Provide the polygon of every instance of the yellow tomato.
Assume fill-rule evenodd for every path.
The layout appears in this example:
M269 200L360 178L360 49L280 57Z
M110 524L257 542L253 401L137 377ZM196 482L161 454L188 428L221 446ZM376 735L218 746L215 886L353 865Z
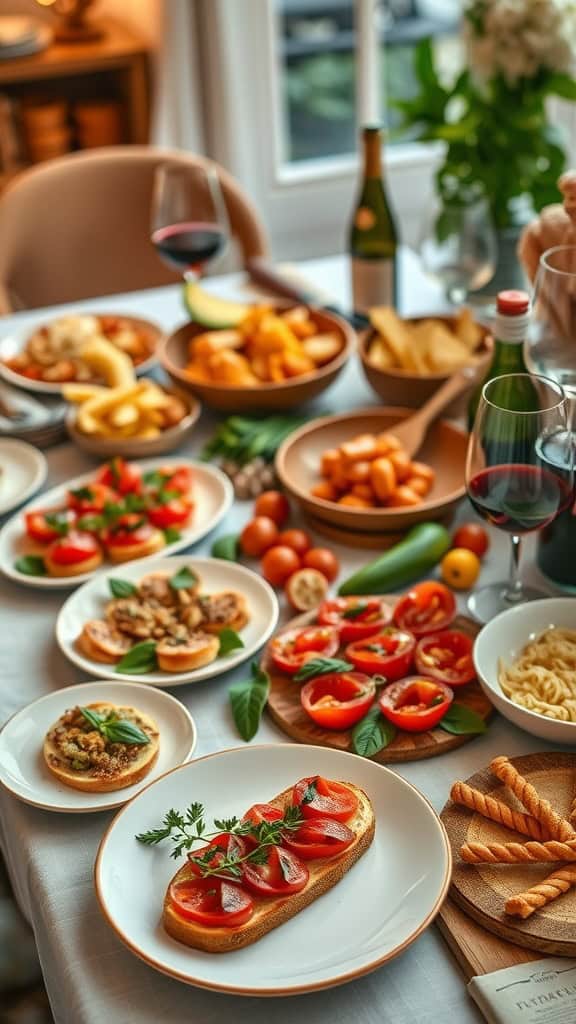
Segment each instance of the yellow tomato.
M441 573L443 580L453 588L465 590L471 588L477 580L481 566L480 561L476 554L466 548L453 548L444 557L441 563Z

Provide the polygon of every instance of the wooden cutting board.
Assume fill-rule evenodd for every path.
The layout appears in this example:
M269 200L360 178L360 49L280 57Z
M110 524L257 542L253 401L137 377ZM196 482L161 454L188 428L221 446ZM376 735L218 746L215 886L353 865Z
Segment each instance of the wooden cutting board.
M541 954L576 956L576 887L524 920L504 914L504 904L508 896L521 892L540 882L559 865L555 864L465 864L460 857L460 846L467 841L486 842L525 842L526 838L449 801L441 814L452 848L454 865L450 899L471 921L464 924L461 916L452 914L449 902L440 927L444 934L449 933L458 948L457 956L461 962L486 961L490 964L481 973L510 965L510 960L501 962L501 955L495 956L498 961L494 966L494 943L485 942L487 953L475 951L476 934L468 924L483 926L476 931L482 932L486 929L499 939L523 948L524 960L529 959L527 951L534 951L534 958ZM530 755L511 759L516 768L534 785L540 795L547 799L560 814L567 815L576 789L576 754L555 752ZM511 793L485 768L467 780L470 785L516 808L522 809ZM515 950L504 950L504 956L513 958L512 963L523 962ZM479 973L475 962L474 973Z
M302 709L299 696L301 686L290 677L278 671L273 664L268 647L262 659L262 666L270 675L270 691L268 699L268 711L275 722L287 735L301 743L320 745L343 751L351 751L351 730L339 732L323 729L315 724ZM373 757L378 763L391 763L417 760L436 756L456 748L473 739L473 735L453 735L440 728L422 733L399 732L391 744ZM456 700L474 710L486 720L494 709L476 681L456 689ZM465 616L459 616L454 620L453 627L475 637L481 626ZM311 611L288 622L285 629L308 625L315 621L315 613ZM397 597L393 595L385 598L395 604Z
M533 960L541 959L542 954L501 939L478 924L464 913L450 897L445 902L437 918L435 923L468 980L475 976L486 974Z

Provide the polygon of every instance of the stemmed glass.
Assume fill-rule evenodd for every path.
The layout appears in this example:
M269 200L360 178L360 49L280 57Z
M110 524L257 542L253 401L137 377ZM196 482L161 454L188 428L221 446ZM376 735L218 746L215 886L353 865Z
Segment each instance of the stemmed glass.
M484 385L469 443L466 466L466 484L468 496L478 514L497 528L510 534L512 543L510 579L477 590L469 599L468 608L477 619L484 622L514 604L547 596L536 589L524 586L519 577L521 538L526 533L542 529L554 520L573 501L573 447L568 420L568 402L561 386L554 381L536 375L512 374L490 380Z
M160 257L170 268L181 271L186 280L194 280L201 276L208 264L224 252L229 238L229 225L226 207L216 170L207 165L190 166L173 160L160 165L156 172L154 186L151 219L151 239Z
M440 209L434 207L420 240L420 253L424 270L442 282L448 299L457 306L465 301L469 294L483 288L491 279L496 268L497 246L495 233L492 225L488 206L484 198L474 198L469 201L450 201Z

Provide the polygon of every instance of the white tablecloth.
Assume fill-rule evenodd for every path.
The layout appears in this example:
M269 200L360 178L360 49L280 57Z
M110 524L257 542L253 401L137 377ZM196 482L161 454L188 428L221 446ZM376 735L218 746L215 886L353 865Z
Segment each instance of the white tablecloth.
M277 1024L290 1024L302 1018L309 1024L415 1024L469 1024L481 1018L466 993L463 977L438 932L433 926L399 958L365 978L338 989L300 997L266 1000L218 995L188 987L157 973L131 955L109 929L98 909L92 885L93 862L99 840L113 813L78 816L57 815L28 807L0 789L0 840L19 902L34 931L50 1001L57 1024L155 1024L164 1019L173 1024L262 1024L273 1018ZM3 580L0 584L2 607L0 654L0 722L36 697L86 678L59 653L54 636L54 621L66 593L38 592ZM439 811L455 778L466 778L498 754L521 754L542 749L542 744L497 717L486 735L441 758L395 766L399 773L420 788ZM228 684L243 676L245 668L217 679L177 689L176 694L191 711L198 727L197 756L238 744L228 706ZM178 289L169 288L80 304L74 308L123 310L156 319L167 329L184 320ZM373 404L375 400L354 358L335 385L316 402L315 410L332 411ZM50 470L47 488L88 469L94 463L67 443L47 452ZM302 265L307 275L345 304L348 294L344 261L333 259ZM429 311L438 307L437 292L417 273L408 256L404 312ZM506 538L494 534L492 548L485 562L482 580L504 576L507 569ZM53 312L38 311L0 320L0 331L27 329ZM236 504L219 532L235 531L250 517L251 503ZM196 454L213 427L213 419L205 414L186 454ZM284 742L287 738L265 716L256 741ZM366 552L337 549L346 574L366 560ZM237 289L237 278L209 284L218 291ZM194 549L196 554L206 554L216 533ZM525 576L537 580L537 570L527 567ZM463 507L459 518L471 518L470 508Z

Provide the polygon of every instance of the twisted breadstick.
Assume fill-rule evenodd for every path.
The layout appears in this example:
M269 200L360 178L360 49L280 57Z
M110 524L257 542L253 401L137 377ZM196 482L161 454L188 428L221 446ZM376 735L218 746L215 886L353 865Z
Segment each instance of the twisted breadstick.
M566 861L576 861L576 839L565 843L555 840L544 842L530 841L524 844L515 842L486 844L479 842L471 842L463 845L460 852L463 860L468 863L508 863Z
M567 866L555 870L540 883L535 885L526 891L510 898L506 901L505 908L507 914L525 919L537 910L554 900L576 885L576 866Z
M458 781L453 784L450 794L452 801L467 807L485 817L510 829L529 836L536 840L543 840L548 838L548 834L539 822L533 817L520 811L514 810L498 800L477 790L463 782Z
M499 756L490 763L490 769L499 780L508 785L511 790L533 817L537 819L552 838L563 841L576 837L576 833L572 825L555 812L549 802L539 796L534 786L523 777L510 762L506 756Z
M572 826L576 826L576 794L573 798L570 811L568 817L569 822Z

